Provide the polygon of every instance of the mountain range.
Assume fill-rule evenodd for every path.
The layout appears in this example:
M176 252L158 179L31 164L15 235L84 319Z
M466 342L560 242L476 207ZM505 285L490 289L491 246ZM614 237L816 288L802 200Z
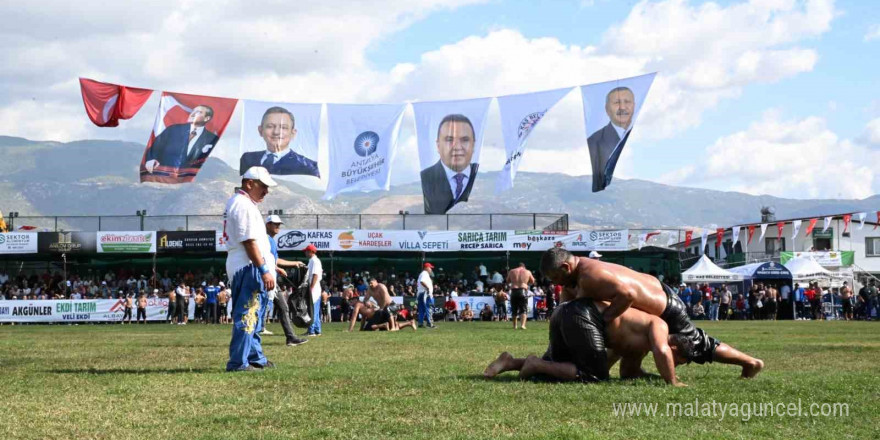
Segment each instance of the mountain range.
M239 182L238 172L219 159L209 158L193 183L180 185L139 183L138 168L145 145L120 141L86 140L65 143L0 136L0 211L18 212L20 216L60 216L133 215L136 211L146 209L149 215L221 215L225 202ZM716 225L720 227L760 221L760 209L764 206L774 206L777 218L815 217L846 212L873 211L880 209L880 194L861 200L815 199L800 200L666 185L637 179L615 179L604 192L591 193L591 176L572 176L556 173L518 172L514 189L499 196L494 194L495 172L480 172L468 202L456 206L449 214L528 213L569 214L569 228L588 227L670 228ZM323 193L291 182L280 181L263 204L264 209L283 209L285 214L398 214L402 209L416 215L423 212L420 183L416 182L394 186L387 192L343 194L330 201L320 200ZM531 216L498 216L495 228L525 228L532 223ZM487 216L472 215L452 218L454 228L486 228ZM398 215L371 217L378 220L363 228L400 228ZM535 225L540 228L552 221L554 216L540 216ZM418 223L420 215L407 220ZM445 223L444 217L434 221Z

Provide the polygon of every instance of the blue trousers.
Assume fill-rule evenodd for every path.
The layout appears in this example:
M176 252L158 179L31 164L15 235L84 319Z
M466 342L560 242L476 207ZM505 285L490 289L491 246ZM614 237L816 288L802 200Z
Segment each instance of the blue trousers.
M321 334L322 327L321 326L321 300L320 298L313 303L313 320L308 329L308 334Z
M429 326L433 326L433 308L434 302L433 297L426 294L420 294L417 299L418 303L417 308L417 325L421 327L426 320Z
M252 263L236 272L231 283L231 296L233 328L229 351L229 359L225 370L230 371L248 368L249 364L265 365L267 360L262 350L260 332L263 327L263 311L268 303L268 295L257 268Z

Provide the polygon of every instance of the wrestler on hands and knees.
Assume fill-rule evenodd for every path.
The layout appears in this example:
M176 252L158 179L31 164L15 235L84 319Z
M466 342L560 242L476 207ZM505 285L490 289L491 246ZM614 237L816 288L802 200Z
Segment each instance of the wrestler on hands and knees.
M520 378L525 379L538 375L548 376L555 379L592 382L607 379L609 370L617 358L621 357L620 376L625 379L645 376L641 366L642 359L651 351L660 376L668 383L675 386L686 386L675 377L674 366L695 361L700 363L711 360L742 367L741 378L750 378L756 376L764 366L762 362L708 336L700 329L701 337L709 340L702 342L713 347L708 351L698 351L693 340L683 335L669 333L667 324L659 318L631 308L607 324L603 324L602 311L607 309L607 303L596 302L588 298L580 298L562 304L551 317L550 332L550 347L542 359L532 355L525 358L515 358L505 351L485 369L484 376L490 378L505 371L516 370L520 372ZM603 339L608 341L608 347L613 351L606 357L605 348L599 349Z
M365 293L363 302L358 302L354 307L350 321L348 331L352 331L359 313L363 316L363 323L362 330L383 330L396 331L403 327L411 326L415 330L416 328L415 321L410 320L399 324L396 319L396 309L391 297L386 286L378 282L376 278L372 277L369 281L367 289Z

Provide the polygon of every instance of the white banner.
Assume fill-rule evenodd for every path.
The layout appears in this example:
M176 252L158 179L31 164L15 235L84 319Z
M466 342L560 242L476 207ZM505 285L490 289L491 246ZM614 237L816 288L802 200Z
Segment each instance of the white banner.
M329 133L329 179L327 189L323 198L328 201L341 192L388 190L390 185L390 171L396 152L399 128L406 105L350 105L328 104L327 109Z
M820 266L827 267L839 267L843 265L842 260L842 252L793 252L793 258L807 257L811 258L817 262Z
M802 220L796 220L792 222L793 227L792 228L792 247L793 247L801 226L802 224Z
M282 230L276 238L279 251L301 250L310 244L323 251L421 251L425 252L448 251L479 251L483 250L514 251L543 251L560 245L572 251L624 251L628 249L628 230L588 231L571 231L567 233L553 234L538 230L429 231L409 230Z
M120 232L97 232L97 249L98 253L156 253L156 231L122 231Z
M705 253L706 249L708 233L708 230L702 228L701 233L701 249L700 253L701 255Z
M484 124L491 98L478 98L469 100L413 103L419 152L421 179L424 201L424 210L426 214L444 214L456 204L467 201L477 176L483 139Z
M503 168L499 174L496 183L496 194L512 188L514 179L524 153L526 142L532 131L551 108L574 88L566 88L533 93L502 96L497 98L501 116L503 137L506 154L506 160Z
M823 222L823 227L822 231L823 233L827 231L831 224L832 220L833 217L829 216L828 217L824 217Z
M604 190L611 182L616 165L646 98L656 73L595 84L581 86L587 140L592 168L593 193Z
M318 162L318 141L320 124L321 104L298 104L244 100L240 141L239 173L243 174L251 166L264 166L274 176L284 176L301 175L319 177Z
M223 230L219 231L215 231L215 248L216 252L228 252L227 241L223 234Z
M763 242L768 224L761 224L760 226L761 234L758 241L761 242Z
M856 214L855 215L858 219L860 223L859 230L863 229L865 224L865 219L867 215L867 213L865 212L861 212Z
M0 301L0 322L120 322L125 314L124 299L98 299L96 300L10 300ZM167 313L168 302L167 298L148 299L146 311L148 321L164 321ZM135 298L132 310L132 322L136 317L137 307Z
M731 249L735 249L735 247L739 239L739 235L741 231L741 227L735 225L732 229L732 235L733 239L731 247Z
M38 250L37 246L38 234L36 233L24 232L12 232L8 233L0 233L0 254L23 254L36 253Z

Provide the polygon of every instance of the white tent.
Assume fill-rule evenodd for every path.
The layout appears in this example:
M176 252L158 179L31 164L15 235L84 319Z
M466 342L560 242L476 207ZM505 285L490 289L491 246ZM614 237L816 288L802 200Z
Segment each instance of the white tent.
M743 280L743 275L725 270L714 264L708 256L704 254L695 265L682 273L682 282L688 283L699 282L738 282Z
M796 258L793 258L783 265L791 272L793 280L812 280L818 278L832 278L832 272L831 272L824 268L811 258L807 257L800 257Z

